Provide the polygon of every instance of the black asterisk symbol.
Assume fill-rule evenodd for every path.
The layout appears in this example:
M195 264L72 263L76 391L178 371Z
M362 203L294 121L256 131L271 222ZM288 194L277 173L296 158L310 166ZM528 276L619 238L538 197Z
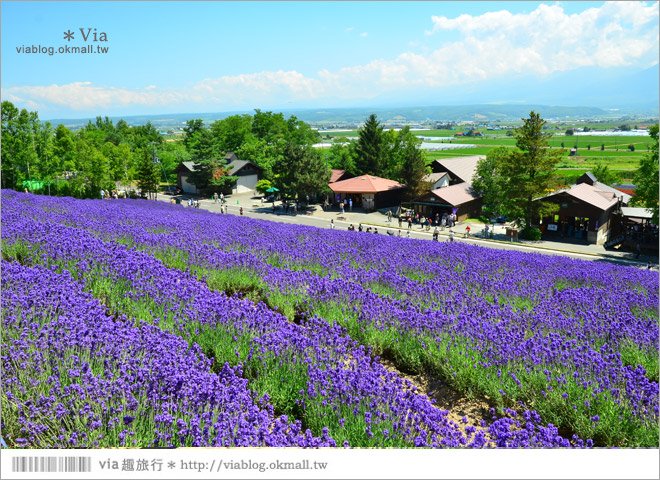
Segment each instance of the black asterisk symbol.
M74 38L74 32L72 32L69 30L66 31L68 32L64 32L64 40L65 38L68 42L69 41Z

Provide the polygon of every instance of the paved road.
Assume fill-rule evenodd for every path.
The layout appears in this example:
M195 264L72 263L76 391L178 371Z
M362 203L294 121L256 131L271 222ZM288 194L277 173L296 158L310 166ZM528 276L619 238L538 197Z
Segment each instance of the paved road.
M397 235L399 231L398 222L393 219L391 223L387 223L387 217L379 213L347 212L340 214L336 211L325 212L318 208L312 215L301 213L295 215L291 213L285 214L280 206L273 214L271 203L266 202L262 208L260 199L254 199L251 194L239 194L228 197L227 214L239 215L242 206L244 216L279 222L311 226L330 229L330 219L334 219L335 229L346 230L351 223L357 228L358 223L378 229L380 234L386 234L389 229ZM505 227L497 225L495 229L495 240L479 238L474 236L483 230L481 225L471 224L473 234L470 238L464 238L465 224L460 224L454 227L455 241L462 242L500 249L533 252L552 255L558 255L589 260L595 260L646 268L647 262L652 261L655 270L658 265L657 259L643 256L639 259L635 259L633 254L628 252L607 251L601 246L542 241L531 244L510 241L505 238ZM199 199L200 208L219 214L221 210L220 204L208 199ZM417 224L410 231L410 238L432 240L432 232L422 231ZM448 229L440 233L440 241L449 241ZM159 195L157 200L170 202L172 197L164 195ZM401 230L401 236L406 237L408 232L405 226Z

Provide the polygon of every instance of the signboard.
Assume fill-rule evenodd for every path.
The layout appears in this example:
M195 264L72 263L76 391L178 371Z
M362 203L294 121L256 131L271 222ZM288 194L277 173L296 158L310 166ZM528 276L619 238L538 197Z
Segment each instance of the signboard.
M557 227L559 227L555 224L548 224L547 229L547 230L552 231L557 231Z

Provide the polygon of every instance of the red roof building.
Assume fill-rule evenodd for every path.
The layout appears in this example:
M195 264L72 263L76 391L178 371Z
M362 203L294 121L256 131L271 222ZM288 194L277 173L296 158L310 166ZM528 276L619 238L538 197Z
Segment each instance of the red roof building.
M401 195L406 186L398 182L370 175L362 175L352 178L335 182L329 184L329 188L335 193L335 198L336 202L353 200L353 205L360 205L366 210L398 206L401 200Z

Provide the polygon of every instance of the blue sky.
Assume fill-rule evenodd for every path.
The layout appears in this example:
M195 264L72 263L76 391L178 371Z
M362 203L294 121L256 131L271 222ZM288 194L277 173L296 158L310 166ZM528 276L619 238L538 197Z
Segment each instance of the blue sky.
M166 2L1 2L1 75L2 99L39 112L42 118L227 111L258 108L358 106L374 102L419 104L426 98L433 98L435 103L469 91L482 91L493 103L517 99L486 93L489 85L531 78L541 81L572 71L600 79L614 71L642 71L658 64L658 2ZM77 47L108 47L107 53L23 53L34 46L38 49ZM107 41L92 41L94 31L107 34ZM83 40L80 29L92 29L88 41ZM63 39L66 30L74 33L72 41ZM576 81L590 81L587 76Z

